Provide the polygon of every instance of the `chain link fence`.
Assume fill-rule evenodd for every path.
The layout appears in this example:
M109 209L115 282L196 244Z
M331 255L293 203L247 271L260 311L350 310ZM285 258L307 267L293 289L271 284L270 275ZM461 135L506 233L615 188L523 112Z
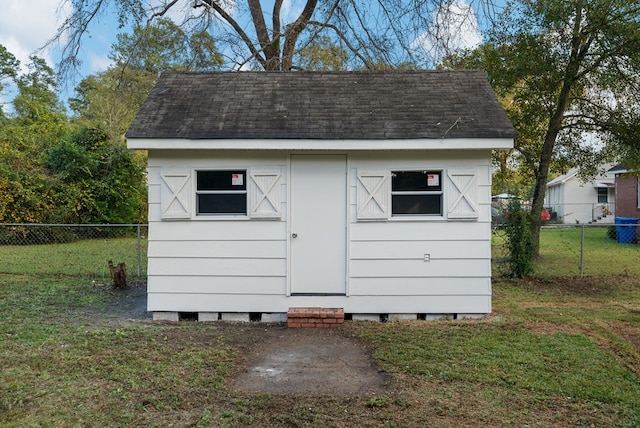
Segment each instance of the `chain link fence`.
M103 282L110 282L109 260L116 264L125 263L128 277L132 279L145 279L147 274L147 240L148 226L144 224L112 225L54 224L0 224L0 274L20 274L77 276ZM625 275L640 276L640 227L634 222L627 224L603 225L599 224L557 225L542 226L540 248L541 263L537 263L537 274L560 276L583 275ZM492 255L494 275L501 275L509 272L505 230L498 225L493 227L492 246Z
M104 282L110 281L109 260L115 265L125 263L128 277L132 279L145 279L147 272L147 238L148 226L144 224L89 225L83 224L17 224L0 224L0 274L19 274L76 276Z
M567 276L582 275L587 276L610 275L623 275L640 276L640 227L636 224L638 219L627 223L611 224L547 225L542 227L540 235L540 259L536 266L535 274L546 276ZM494 275L503 275L509 271L506 243L507 237L504 228L498 225L493 227L492 246L492 255Z

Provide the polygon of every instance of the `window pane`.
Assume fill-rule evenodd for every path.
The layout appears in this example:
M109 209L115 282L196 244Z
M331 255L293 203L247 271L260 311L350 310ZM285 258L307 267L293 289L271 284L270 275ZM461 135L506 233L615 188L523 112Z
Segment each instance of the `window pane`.
M598 203L607 203L608 201L608 189L606 188L597 188L598 196Z
M392 191L441 191L441 175L440 171L394 171L392 174Z
M246 190L246 171L242 170L234 171L197 171L197 190L201 191L230 190Z
M247 214L247 198L246 194L197 194L198 214Z
M425 195L392 195L392 215L426 215L424 214L438 215L442 215L442 195L427 194Z

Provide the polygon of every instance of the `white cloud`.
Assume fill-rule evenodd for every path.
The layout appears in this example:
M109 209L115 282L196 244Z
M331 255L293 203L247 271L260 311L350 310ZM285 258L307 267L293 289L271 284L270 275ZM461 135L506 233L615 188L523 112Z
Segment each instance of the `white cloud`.
M6 49L19 59L23 65L29 62L28 58L54 36L59 24L57 17L65 15L69 9L68 5L59 11L60 0L40 0L36 3L23 0L2 0L2 14L0 14L0 44L4 45ZM44 59L53 66L51 47L36 54Z
M463 49L471 49L480 45L482 38L480 33L476 16L471 6L463 0L456 0L446 7L439 8L434 14L431 28L426 31L415 39L411 46L415 49L420 50L431 58L433 63L437 64L441 62L444 56Z
M282 23L286 25L287 24L294 22L303 11L305 6L299 2L294 2L294 0L284 0L282 6L281 11Z
M91 52L88 56L88 67L91 73L95 73L100 72L105 70L112 65L113 61L106 55L98 55Z

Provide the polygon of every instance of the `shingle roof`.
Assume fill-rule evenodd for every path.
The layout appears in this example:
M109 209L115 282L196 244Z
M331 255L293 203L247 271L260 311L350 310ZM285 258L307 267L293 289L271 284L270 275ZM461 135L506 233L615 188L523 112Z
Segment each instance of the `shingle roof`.
M515 132L482 71L381 71L377 72L265 72L163 73L141 108L127 134L127 138L246 139L423 139L460 138L514 138Z

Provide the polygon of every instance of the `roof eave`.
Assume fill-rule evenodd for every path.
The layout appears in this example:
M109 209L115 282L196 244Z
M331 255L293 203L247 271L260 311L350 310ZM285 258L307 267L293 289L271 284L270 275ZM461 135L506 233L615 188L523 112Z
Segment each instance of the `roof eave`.
M220 150L286 150L290 151L301 150L330 151L403 150L496 150L513 148L514 138L461 138L439 139L374 139L351 140L337 139L333 140L317 139L180 139L154 138L139 138L129 137L126 142L129 149L151 150L156 149L170 150L193 149Z

